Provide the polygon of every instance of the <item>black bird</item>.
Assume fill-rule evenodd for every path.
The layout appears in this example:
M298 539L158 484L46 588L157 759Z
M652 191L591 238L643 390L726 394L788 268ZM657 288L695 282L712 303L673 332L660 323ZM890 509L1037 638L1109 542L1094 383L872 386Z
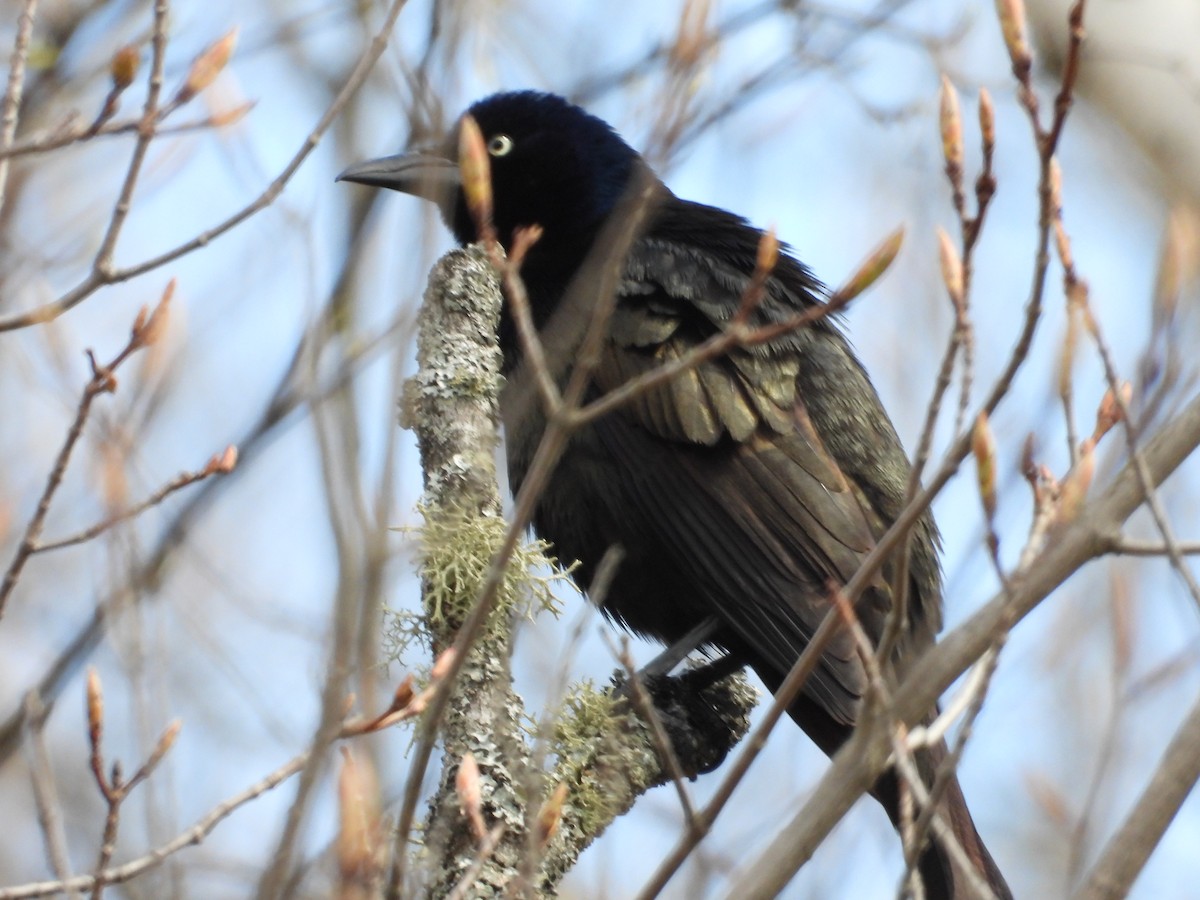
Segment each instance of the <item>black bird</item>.
M750 665L772 691L777 688L830 608L831 585L844 585L902 507L910 467L897 435L866 374L835 322L825 317L803 329L705 363L598 420L573 438L537 507L533 526L566 559L579 559L578 577L585 590L609 546L619 545L625 552L604 606L607 614L634 632L674 644L711 619L707 643ZM650 172L645 161L604 122L553 94L521 92L494 95L470 107L490 154L496 232L508 250L516 228L537 224L544 230L521 269L536 325L553 341L552 317L572 294L572 278L595 276L588 257L610 221L629 214L631 186L649 182L655 200L620 266L616 303L591 388L593 397L682 354L729 323L752 279L762 233L731 212L678 198ZM867 680L850 638L843 633L832 642L789 713L827 755L841 747L854 725ZM338 178L433 199L461 244L478 239L458 178L456 126L438 154L396 156L351 166ZM936 527L928 514L913 529L906 628L891 662L900 673L930 645L941 625L942 592ZM755 322L777 322L823 302L823 288L804 265L785 251L767 280ZM1012 896L971 821L961 790L954 780L940 808L979 874L1000 898ZM931 898L971 897L963 877L939 846L929 846L918 864ZM893 568L887 566L857 604L858 616L870 639L879 641L893 599ZM519 489L543 423L527 415L518 423L506 422L510 482ZM899 821L897 780L889 772L872 790L895 824ZM520 352L507 312L499 335L508 373L520 363ZM927 777L945 753L944 745L921 754L920 765ZM551 348L563 362L572 358L575 345ZM581 328L563 339L578 342Z

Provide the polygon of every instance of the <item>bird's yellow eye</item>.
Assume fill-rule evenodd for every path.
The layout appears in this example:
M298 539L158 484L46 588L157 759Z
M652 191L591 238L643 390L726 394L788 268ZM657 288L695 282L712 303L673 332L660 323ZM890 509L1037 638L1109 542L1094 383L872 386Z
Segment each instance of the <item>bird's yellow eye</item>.
M514 145L512 138L505 134L498 134L491 137L488 142L487 147L489 154L495 157L501 157L506 155L513 149Z

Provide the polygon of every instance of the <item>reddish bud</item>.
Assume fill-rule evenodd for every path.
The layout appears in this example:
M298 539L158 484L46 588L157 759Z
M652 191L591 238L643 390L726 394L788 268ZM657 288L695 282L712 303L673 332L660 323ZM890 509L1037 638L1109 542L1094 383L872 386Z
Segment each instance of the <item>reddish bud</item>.
M1063 225L1061 218L1055 218L1054 223L1054 231L1056 250L1064 270L1068 273L1068 277L1074 277L1074 263L1070 240Z
M150 346L154 344L161 338L167 327L169 316L170 303L176 287L176 279L172 278L166 287L160 300L147 319L144 306L135 319L131 334L131 343L134 349Z
M104 707L101 683L95 667L89 667L86 678L86 708L90 741L93 746L98 746L103 731Z
M209 121L211 125L218 128L225 127L236 123L246 116L256 105L255 101L248 101L230 109L214 113L210 116Z
M140 52L137 46L131 44L123 47L115 53L110 63L110 74L115 91L122 91L129 87L135 79L140 65Z
M994 516L996 509L996 461L997 451L994 437L986 414L981 412L976 421L972 434L971 446L976 465L977 483L984 509L989 519Z
M779 255L779 243L773 226L762 232L757 246L755 274L761 277L769 275L776 267Z
M1005 44L1015 71L1027 71L1032 61L1026 34L1026 18L1023 0L995 0L998 15Z
M1200 214L1185 206L1179 206L1172 210L1168 220L1158 271L1155 292L1155 302L1157 317L1164 322L1170 321L1174 314L1182 289L1200 273Z
M566 782L559 782L550 796L543 804L538 814L536 824L536 837L539 847L544 848L554 836L560 824L563 810L568 793L568 788Z
M519 268L529 250L541 237L543 233L542 226L536 225L524 226L517 229L514 235L510 260L513 266Z
M487 833L482 814L482 801L480 772L473 754L468 752L462 759L456 775L455 785L461 808L477 841L482 841Z
M149 758L140 771L147 775L153 770L172 747L177 739L182 727L182 722L179 718L169 723L160 736Z
M1079 325L1081 310L1069 301L1067 312L1067 325L1058 359L1058 390L1059 396L1064 398L1068 397L1071 391L1071 382L1078 343Z
M369 884L376 876L382 861L383 834L378 785L374 771L367 758L357 759L346 748L342 748L342 764L338 779L339 827L335 849L340 877L345 885ZM342 893L338 896L356 896Z
M843 302L853 299L866 290L886 272L899 252L904 236L904 228L900 227L894 231L872 252L851 277L836 293L836 297Z
M1117 424L1124 420L1124 410L1127 410L1132 400L1132 385L1126 380L1120 384L1119 402L1111 387L1106 391L1098 407L1095 426L1092 441L1097 442Z
M493 202L490 171L490 161L483 135L473 116L465 115L460 122L458 147L460 175L464 197L481 239L489 239L492 227Z
M411 673L406 675L402 682L398 685L394 693L391 705L390 711L399 711L405 709L412 701L415 696L415 680Z
M963 165L964 153L963 130L958 93L948 77L942 74L941 81L939 122L941 134L943 154L948 167L959 171Z
M939 255L943 280L951 300L956 310L961 311L964 307L964 278L961 258L951 238L944 228L938 226L937 235L939 246Z
M1089 438L1082 442L1078 459L1061 483L1056 519L1061 523L1073 521L1081 509L1094 475L1095 465L1094 442Z
M180 88L176 98L177 103L186 103L209 86L226 67L237 43L238 29L235 27L208 47L194 60L185 82Z
M671 49L670 58L671 64L677 68L686 69L695 66L699 61L705 49L710 43L708 35L708 22L712 0L687 0L682 11L675 43Z
M995 111L993 102L986 88L981 88L979 92L979 121L984 148L994 147L995 142Z
M223 452L214 458L216 464L213 470L221 474L227 474L233 471L236 466L238 458L238 448L234 445L228 445Z
M435 661L431 671L431 678L435 681L441 680L450 670L453 664L455 658L456 652L453 647L449 647L441 653Z

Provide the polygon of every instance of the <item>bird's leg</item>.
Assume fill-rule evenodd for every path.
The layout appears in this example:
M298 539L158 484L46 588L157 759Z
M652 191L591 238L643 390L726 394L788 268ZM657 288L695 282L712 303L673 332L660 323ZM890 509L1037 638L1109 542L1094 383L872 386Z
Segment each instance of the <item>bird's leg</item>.
M680 695L695 697L745 666L745 661L739 655L727 652L705 665L689 669L674 677L669 673L691 653L712 640L721 627L716 617L708 617L682 637L674 642L646 665L635 672L615 674L614 679L617 697L629 697L632 684L640 683L651 693L656 707L665 697L664 708Z
M668 674L691 653L710 640L718 631L720 623L715 616L709 616L682 637L670 645L640 670L638 674L643 678L654 677Z
M745 660L733 653L726 653L718 658L702 666L688 670L679 676L681 681L685 682L691 690L702 691L744 668L746 664Z

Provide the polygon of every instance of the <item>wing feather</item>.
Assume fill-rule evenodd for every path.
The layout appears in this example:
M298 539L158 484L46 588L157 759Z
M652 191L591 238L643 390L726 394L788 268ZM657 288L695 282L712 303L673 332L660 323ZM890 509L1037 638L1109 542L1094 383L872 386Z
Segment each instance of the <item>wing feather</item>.
M790 668L829 609L829 591L850 579L882 529L881 518L823 444L796 389L806 357L795 340L785 339L773 346L735 349L643 394L593 426L596 440L628 489L623 507L637 520L625 524L629 535L652 535L670 557L663 564L685 581L679 593L718 615L760 662L781 675ZM731 269L699 267L683 250L673 254L659 243L636 249L594 380L598 391L610 391L629 379L679 357L722 328L737 307L747 279ZM848 635L840 635L828 649L807 691L841 722L852 723L866 678ZM868 632L877 634L891 597L885 581L879 580L865 598ZM618 606L611 612L637 627L640 611Z

